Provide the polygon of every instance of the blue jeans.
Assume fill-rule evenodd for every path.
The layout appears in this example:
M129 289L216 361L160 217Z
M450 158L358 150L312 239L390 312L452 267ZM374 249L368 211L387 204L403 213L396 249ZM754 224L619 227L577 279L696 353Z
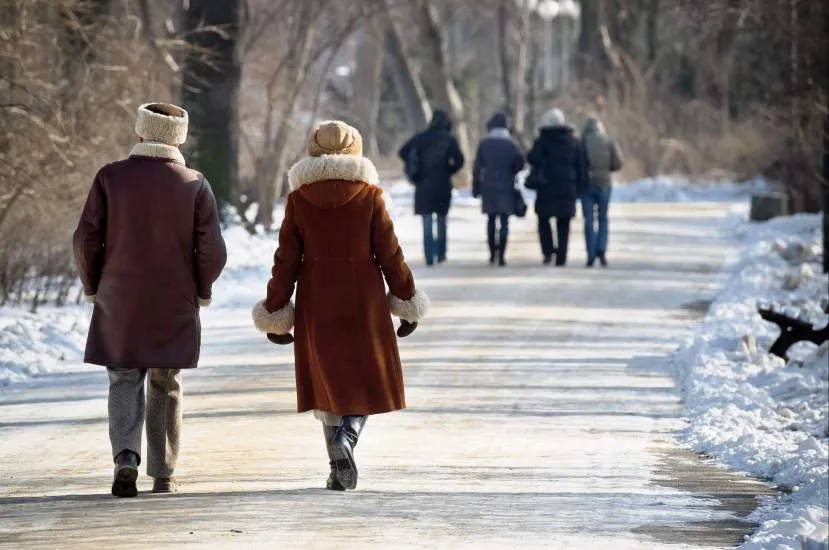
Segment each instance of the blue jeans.
M446 259L447 241L447 219L445 215L435 214L422 215L423 223L423 237L425 260L427 265L433 265L434 261L442 262ZM434 237L435 218L437 227L437 238Z
M581 199L585 226L584 229L588 262L592 262L597 257L602 256L606 253L609 233L608 220L608 211L611 194L611 187L589 186ZM598 235L596 234L595 221L598 217Z

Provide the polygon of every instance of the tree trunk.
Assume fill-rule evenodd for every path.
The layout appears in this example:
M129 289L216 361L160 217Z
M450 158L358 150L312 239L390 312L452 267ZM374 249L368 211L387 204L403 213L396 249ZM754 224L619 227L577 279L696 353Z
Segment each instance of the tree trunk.
M429 0L422 0L416 12L420 32L427 51L427 65L425 73L425 78L432 93L437 106L446 110L455 125L456 134L461 149L467 160L463 170L458 173L458 186L467 187L471 181L469 166L471 162L471 147L467 123L465 119L463 103L461 98L448 71L445 60L444 47L444 42L440 29L440 24L437 12Z
M599 69L601 65L601 53L603 49L601 29L602 20L601 15L602 0L581 0L580 33L578 44L580 77L585 78L594 78L599 76Z
M260 204L256 219L256 224L262 224L267 231L273 228L273 210L277 197L283 195L284 183L282 175L287 158L286 148L291 127L292 118L299 105L311 60L311 52L316 36L316 13L306 4L300 16L301 31L297 37L298 49L293 51L293 57L289 64L289 73L283 81L291 84L281 108L276 131L271 131L271 124L266 125L266 143L255 177L259 191ZM273 117L273 98L269 98L269 117Z
M203 173L210 182L221 205L233 204L238 186L238 152L239 130L238 99L241 76L241 67L237 53L237 45L240 32L240 0L226 0L222 2L207 0L189 0L189 6L185 16L187 33L188 49L184 62L183 100L190 113L190 137L188 147L193 165ZM199 30L202 26L222 28L221 32ZM207 52L207 60L202 52Z
M501 0L498 5L497 18L498 24L497 29L499 58L500 64L500 76L504 101L503 108L508 116L514 117L513 107L514 103L513 89L511 80L513 73L509 55L512 48L509 34L510 18L511 11L514 6L513 0Z
M383 65L383 49L377 36L382 36L373 26L369 26L361 32L360 42L356 56L356 71L352 80L354 92L354 112L356 121L362 134L366 155L373 156L378 154L377 135L377 119L379 112L380 91L381 77Z
M822 169L823 179L823 273L829 273L829 111L824 115L824 140L823 163ZM829 97L829 56L825 56L824 61L825 65L823 69L826 80L825 83L825 92ZM822 40L829 35L829 17L823 17L823 23L824 32Z
M400 35L391 16L387 0L372 0L379 10L380 18L380 27L385 36L385 43L387 52L387 61L391 70L396 90L402 101L405 109L410 132L418 131L425 128L431 116L431 109L424 90L415 72L413 62L406 52Z
M660 4L659 0L648 0L647 10L646 27L647 53L648 62L652 64L656 61L659 41L658 32L659 12Z
M527 85L529 54L529 50L531 38L530 15L531 13L529 0L523 0L518 58L515 77L516 81L515 94L514 123L514 130L519 135L523 134L525 126L527 114Z

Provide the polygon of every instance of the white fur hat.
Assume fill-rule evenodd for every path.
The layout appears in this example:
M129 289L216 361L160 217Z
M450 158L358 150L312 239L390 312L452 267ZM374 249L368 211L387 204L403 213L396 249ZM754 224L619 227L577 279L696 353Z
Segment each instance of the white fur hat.
M177 146L183 144L187 139L189 117L187 111L175 105L166 103L147 103L139 106L135 127L136 134L145 140L163 143L168 145Z
M566 120L564 113L559 108L553 108L544 113L541 120L541 128L550 127L558 127L565 126Z

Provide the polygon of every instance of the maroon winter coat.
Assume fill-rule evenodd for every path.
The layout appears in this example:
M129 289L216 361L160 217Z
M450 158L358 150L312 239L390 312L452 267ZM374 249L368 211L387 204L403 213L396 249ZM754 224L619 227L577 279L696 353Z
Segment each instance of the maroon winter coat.
M111 367L134 368L188 368L197 366L200 346L199 304L209 303L212 286L226 263L226 248L220 233L216 202L210 187L202 174L185 166L177 148L155 144L140 144L128 159L106 165L96 176L73 239L76 261L86 294L95 303L85 353L85 362Z

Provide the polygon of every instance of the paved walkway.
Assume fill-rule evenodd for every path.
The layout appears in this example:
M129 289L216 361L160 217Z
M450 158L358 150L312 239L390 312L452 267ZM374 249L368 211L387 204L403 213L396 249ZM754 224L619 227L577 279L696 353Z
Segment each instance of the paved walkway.
M214 311L207 314L203 366L185 377L186 408L184 448L179 470L185 493L118 500L108 496L111 471L106 427L105 374L99 369L79 366L76 373L48 377L0 394L0 548L169 548L183 544L196 547L329 549L400 548L603 548L733 548L751 527L737 520L752 510L759 487L708 465L672 446L672 433L682 425L682 411L665 356L705 310L700 300L713 283L729 246L715 230L724 206L614 206L611 269L587 271L576 220L570 266L564 269L540 266L532 216L514 224L508 269L484 266L483 221L475 209L453 210L449 264L428 270L419 262L416 219L404 219L400 225L421 286L433 296L434 314L402 345L409 407L405 412L370 418L358 450L361 476L358 491L341 494L322 490L328 467L320 428L310 415L295 415L291 350L272 346L251 329L247 310ZM148 490L151 483L141 477L138 488Z

